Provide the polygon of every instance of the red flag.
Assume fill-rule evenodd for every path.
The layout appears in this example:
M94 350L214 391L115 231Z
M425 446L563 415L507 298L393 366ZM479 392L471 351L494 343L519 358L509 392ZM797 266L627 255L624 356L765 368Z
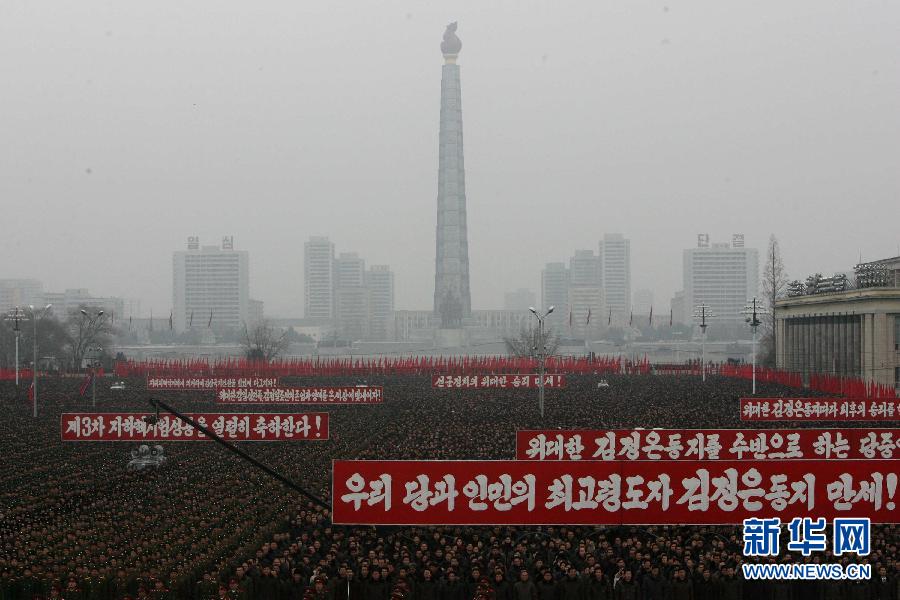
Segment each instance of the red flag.
M83 397L85 396L93 380L94 374L93 369L86 377L82 384L80 388L80 396Z
M591 317L591 309L589 306L589 308L586 319L586 325L589 325Z
M27 397L29 402L34 402L34 381L32 381L32 382L28 388L27 393Z

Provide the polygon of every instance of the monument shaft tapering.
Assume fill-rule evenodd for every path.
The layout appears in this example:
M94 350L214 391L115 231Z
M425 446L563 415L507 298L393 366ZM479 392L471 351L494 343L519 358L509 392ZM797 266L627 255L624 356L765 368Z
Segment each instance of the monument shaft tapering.
M435 315L440 318L442 329L461 328L463 319L471 315L464 164L460 76L456 60L461 44L455 34L456 23L447 27L441 47L445 60L442 70L439 147L436 243L436 260L434 306Z

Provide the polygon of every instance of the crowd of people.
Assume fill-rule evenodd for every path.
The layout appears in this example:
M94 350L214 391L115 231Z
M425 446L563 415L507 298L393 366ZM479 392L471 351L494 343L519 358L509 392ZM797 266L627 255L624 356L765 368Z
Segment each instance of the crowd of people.
M681 599L898 600L898 526L874 526L871 554L863 560L873 566L874 579L863 582L758 582L742 580L740 530L733 526L568 527L352 527L331 525L327 508L316 505L212 442L164 442L166 463L158 469L128 470L126 466L136 442L60 442L60 413L91 411L89 400L80 399L76 380L46 379L39 385L39 418L31 417L31 407L9 382L0 382L4 416L0 421L0 454L6 467L0 473L0 600L59 598L70 600L170 599L321 600L558 600ZM315 407L330 414L330 439L323 441L254 442L241 446L257 459L329 501L331 459L514 459L517 429L632 428L636 427L703 428L741 427L737 398L748 393L749 381L713 376L703 383L696 376L604 375L609 387L597 388L598 376L572 374L565 389L547 391L545 418L538 415L534 390L434 390L427 375L284 378L285 385L383 385L384 404ZM131 378L123 390L110 390L108 381L98 384L98 412L149 412L152 394L187 412L217 411L212 392L147 392L143 379ZM775 383L762 383L760 396L796 395L796 391ZM826 553L808 558L784 552L774 561L839 561ZM254 406L254 412L284 412L284 406Z

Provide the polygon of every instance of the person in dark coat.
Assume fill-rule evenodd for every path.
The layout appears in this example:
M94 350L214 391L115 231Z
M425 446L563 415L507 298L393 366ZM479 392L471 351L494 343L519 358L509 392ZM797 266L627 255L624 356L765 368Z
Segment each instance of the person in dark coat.
M434 580L430 569L423 569L421 580L414 586L414 600L441 600L441 590L438 583Z
M613 590L613 596L614 600L639 600L640 596L640 589L634 579L630 569L626 569L623 573L622 577L615 582Z
M675 575L670 587L670 596L671 600L694 600L693 585L686 575L686 571L684 568L680 568L675 571Z
M662 576L658 566L652 566L649 574L641 581L641 596L642 600L665 600L667 589L667 582Z
M494 575L491 585L494 591L494 596L495 600L513 600L513 585L507 579L501 570L497 570Z
M694 596L695 600L719 600L720 594L717 583L712 579L709 569L703 569L701 576L694 581Z
M566 576L558 583L558 592L557 596L558 600L582 600L583 584L578 575L577 569L573 566L569 566Z
M389 590L386 582L382 579L380 570L374 568L369 577L364 584L363 589L363 600L387 600L389 596Z
M548 569L543 572L541 580L537 585L538 595L538 600L557 600L557 589L556 584L554 581L552 572Z
M735 575L735 569L732 567L726 567L722 576L719 581L720 596L721 600L743 600L743 581Z
M894 579L888 575L885 566L880 566L878 572L872 582L872 589L871 600L897 600L897 584Z
M519 580L514 584L512 596L514 600L538 600L538 593L537 588L534 583L530 580L530 576L527 569L522 569L519 574Z
M585 600L610 600L612 596L612 589L610 584L601 567L595 567L590 578L586 583L584 589L584 596Z
M455 571L451 570L447 572L447 580L442 590L441 599L444 600L471 600L470 598L466 598L466 590L464 584L459 580Z

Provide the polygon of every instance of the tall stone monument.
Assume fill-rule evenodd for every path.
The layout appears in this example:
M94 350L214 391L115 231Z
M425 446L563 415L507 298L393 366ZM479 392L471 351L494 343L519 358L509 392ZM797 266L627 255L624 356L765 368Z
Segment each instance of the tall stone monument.
M442 70L439 146L439 167L438 178L434 315L439 321L437 344L444 346L464 345L463 326L463 320L471 316L471 302L469 282L469 268L462 121L460 74L456 61L462 45L456 34L457 22L447 26L440 46L445 61Z

